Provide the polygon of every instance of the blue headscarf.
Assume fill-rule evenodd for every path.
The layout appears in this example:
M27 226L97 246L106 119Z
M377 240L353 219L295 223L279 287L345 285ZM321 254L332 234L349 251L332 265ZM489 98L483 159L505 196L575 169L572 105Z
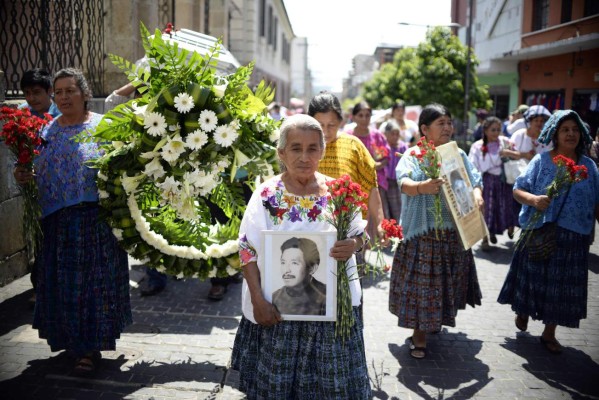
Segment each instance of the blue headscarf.
M585 145L590 145L593 141L588 129L583 122L580 117L575 111L569 109L567 110L558 110L551 116L545 124L537 140L541 143L546 145L550 143L555 135L560 124L566 119L573 119L577 124L581 133L581 137Z

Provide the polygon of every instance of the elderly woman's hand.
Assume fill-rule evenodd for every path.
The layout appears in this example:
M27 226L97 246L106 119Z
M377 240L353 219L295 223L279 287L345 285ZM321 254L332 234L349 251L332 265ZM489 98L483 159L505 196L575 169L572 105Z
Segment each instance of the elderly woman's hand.
M263 298L255 302L253 300L253 307L254 317L257 323L263 326L271 326L275 325L283 320L279 312L275 306Z
M32 180L34 175L32 170L30 170L22 166L18 166L13 170L13 174L15 179L18 184L23 185L27 184L28 182Z
M540 211L544 211L547 209L551 202L551 200L548 196L544 195L533 195L531 201L531 206Z
M352 238L341 240L336 241L330 251L329 255L333 258L338 261L345 261L349 259L353 255L356 250L360 248L361 244L356 242L360 239Z

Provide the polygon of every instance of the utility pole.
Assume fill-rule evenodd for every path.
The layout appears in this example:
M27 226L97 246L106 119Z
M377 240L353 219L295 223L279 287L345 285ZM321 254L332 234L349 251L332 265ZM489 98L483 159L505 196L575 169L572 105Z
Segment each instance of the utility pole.
M465 89L464 96L463 130L464 140L468 139L467 138L467 134L469 121L469 108L470 98L469 94L470 88L471 55L471 47L472 43L471 34L471 30L473 19L473 0L469 0L467 11L466 41L467 51L467 55L466 72L464 88Z

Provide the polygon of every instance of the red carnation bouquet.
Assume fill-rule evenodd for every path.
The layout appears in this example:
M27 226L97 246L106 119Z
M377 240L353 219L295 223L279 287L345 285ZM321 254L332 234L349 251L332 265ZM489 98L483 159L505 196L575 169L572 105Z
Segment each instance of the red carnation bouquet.
M38 149L42 142L40 135L42 128L53 119L49 114L45 114L45 119L32 115L29 109L16 109L3 106L0 110L0 121L4 122L0 135L6 145L16 156L16 165L33 171L34 157L40 154ZM38 202L38 190L34 179L21 187L24 203L23 228L25 241L31 248L31 254L35 257L41 243L42 234L39 220L41 216L41 208Z
M384 159L389 157L389 149L385 146L381 146L373 145L372 150L373 154L372 154L375 161L380 161Z
M393 243L392 248L394 252L398 244L402 241L403 237L403 230L402 228L395 219L383 219L381 222L381 227L384 232L384 237L385 241L389 241ZM383 272L386 273L392 268L384 262L384 257L379 246L375 244L374 246L377 250L377 265L383 265Z
M421 138L418 142L419 153L417 154L415 150L412 150L411 155L417 159L421 169L427 178L434 179L439 178L441 169L441 158L432 140L428 142L425 138ZM443 222L441 200L441 193L436 193L434 199L434 205L431 211L433 213L436 238L439 239L438 228Z
M328 206L331 217L327 221L337 229L337 240L343 240L347 238L350 231L351 221L367 207L365 202L368 197L367 193L363 192L360 185L352 181L348 175L344 175L339 178L326 183L329 189L329 194L330 198ZM358 279L357 275L351 278L347 275L347 261L337 261L337 311L336 334L344 338L349 337L350 329L355 323L352 310L352 301L349 286L350 279Z
M578 165L571 159L562 155L556 155L553 159L557 169L555 177L546 189L546 195L552 200L560 196L565 188L588 178L588 173L587 167L583 165ZM525 245L529 240L535 226L542 218L545 211L535 210L526 227L524 227L520 236L516 244L516 248Z

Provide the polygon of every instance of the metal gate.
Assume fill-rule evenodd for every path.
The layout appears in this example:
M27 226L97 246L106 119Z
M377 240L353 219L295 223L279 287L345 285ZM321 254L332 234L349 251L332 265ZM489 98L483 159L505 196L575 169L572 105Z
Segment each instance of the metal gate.
M76 67L83 71L91 86L94 96L105 96L103 85L104 61L104 0L1 0L0 5L0 67L5 73L7 98L21 97L19 81L24 71L38 67L44 68L52 73L66 67Z

